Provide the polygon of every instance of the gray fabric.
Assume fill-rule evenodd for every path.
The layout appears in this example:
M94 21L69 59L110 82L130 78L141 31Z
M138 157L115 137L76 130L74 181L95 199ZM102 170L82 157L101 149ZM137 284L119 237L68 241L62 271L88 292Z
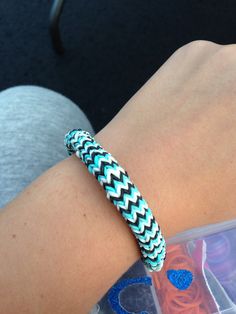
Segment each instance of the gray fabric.
M35 179L48 169L60 161L68 157L66 149L64 145L64 135L71 129L79 127L88 131L94 136L94 131L88 119L82 110L70 100L64 96L51 90L42 87L30 85L25 85L8 88L0 93L0 198L0 208L4 206L14 198L27 186Z

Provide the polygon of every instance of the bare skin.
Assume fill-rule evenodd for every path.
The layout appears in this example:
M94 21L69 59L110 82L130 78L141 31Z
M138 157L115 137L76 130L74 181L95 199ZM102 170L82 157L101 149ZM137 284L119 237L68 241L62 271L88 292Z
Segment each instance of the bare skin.
M194 41L178 49L120 111L94 138L117 159L126 170L145 198L159 223L166 238L184 230L203 225L236 218L236 160L236 45L220 45L205 41ZM1 263L0 282L1 313L7 314L20 313L60 314L87 313L115 282L140 256L137 243L129 228L115 208L105 197L103 189L76 156L71 156L48 170L38 178L4 208L0 215L0 259Z

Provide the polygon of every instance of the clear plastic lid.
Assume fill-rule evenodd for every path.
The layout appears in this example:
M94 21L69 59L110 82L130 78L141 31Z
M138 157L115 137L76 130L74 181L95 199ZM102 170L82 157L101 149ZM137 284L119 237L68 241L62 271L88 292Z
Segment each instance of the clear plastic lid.
M150 273L140 260L130 267L130 269L117 281L92 310L91 313L104 314L116 313L163 314L205 314L222 313L226 314L236 313L236 220L210 225L203 227L190 230L167 240L167 255L163 269L159 272ZM193 280L190 286L185 290L181 290L175 287L167 277L167 270L175 271L177 275L181 269L189 270L193 276Z

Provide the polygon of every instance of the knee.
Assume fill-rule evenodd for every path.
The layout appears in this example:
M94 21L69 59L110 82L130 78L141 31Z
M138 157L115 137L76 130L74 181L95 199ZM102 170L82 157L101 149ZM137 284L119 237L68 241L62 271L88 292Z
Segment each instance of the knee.
M14 95L32 92L38 92L38 91L42 92L42 91L46 92L50 91L50 90L44 87L43 87L36 85L17 85L15 86L9 87L1 91L0 92L0 96L4 95L5 97L6 93L8 95Z
M21 85L17 86L11 87L0 92L0 111L4 111L12 115L12 114L22 116L31 116L31 121L34 116L36 120L47 122L51 124L52 121L57 121L58 124L66 125L81 124L81 127L85 126L93 135L94 133L93 129L87 117L81 108L67 97L57 92L41 86L33 85Z
M20 111L19 107L24 108L31 110L36 109L39 111L44 110L43 108L47 108L47 111L52 110L59 109L63 109L69 102L71 107L76 106L67 98L61 94L57 92L41 86L33 85L19 85L10 87L0 92L0 103L3 105L13 107L17 106Z

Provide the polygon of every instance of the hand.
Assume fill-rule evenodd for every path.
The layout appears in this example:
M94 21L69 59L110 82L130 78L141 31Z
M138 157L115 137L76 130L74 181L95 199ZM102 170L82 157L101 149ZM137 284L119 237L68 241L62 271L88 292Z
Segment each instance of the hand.
M130 100L106 127L96 135L97 141L101 143L103 147L112 153L128 172L132 180L138 187L152 209L166 236L170 236L189 228L236 218L236 95L236 45L221 45L211 42L199 40L190 43L177 50L150 79Z

